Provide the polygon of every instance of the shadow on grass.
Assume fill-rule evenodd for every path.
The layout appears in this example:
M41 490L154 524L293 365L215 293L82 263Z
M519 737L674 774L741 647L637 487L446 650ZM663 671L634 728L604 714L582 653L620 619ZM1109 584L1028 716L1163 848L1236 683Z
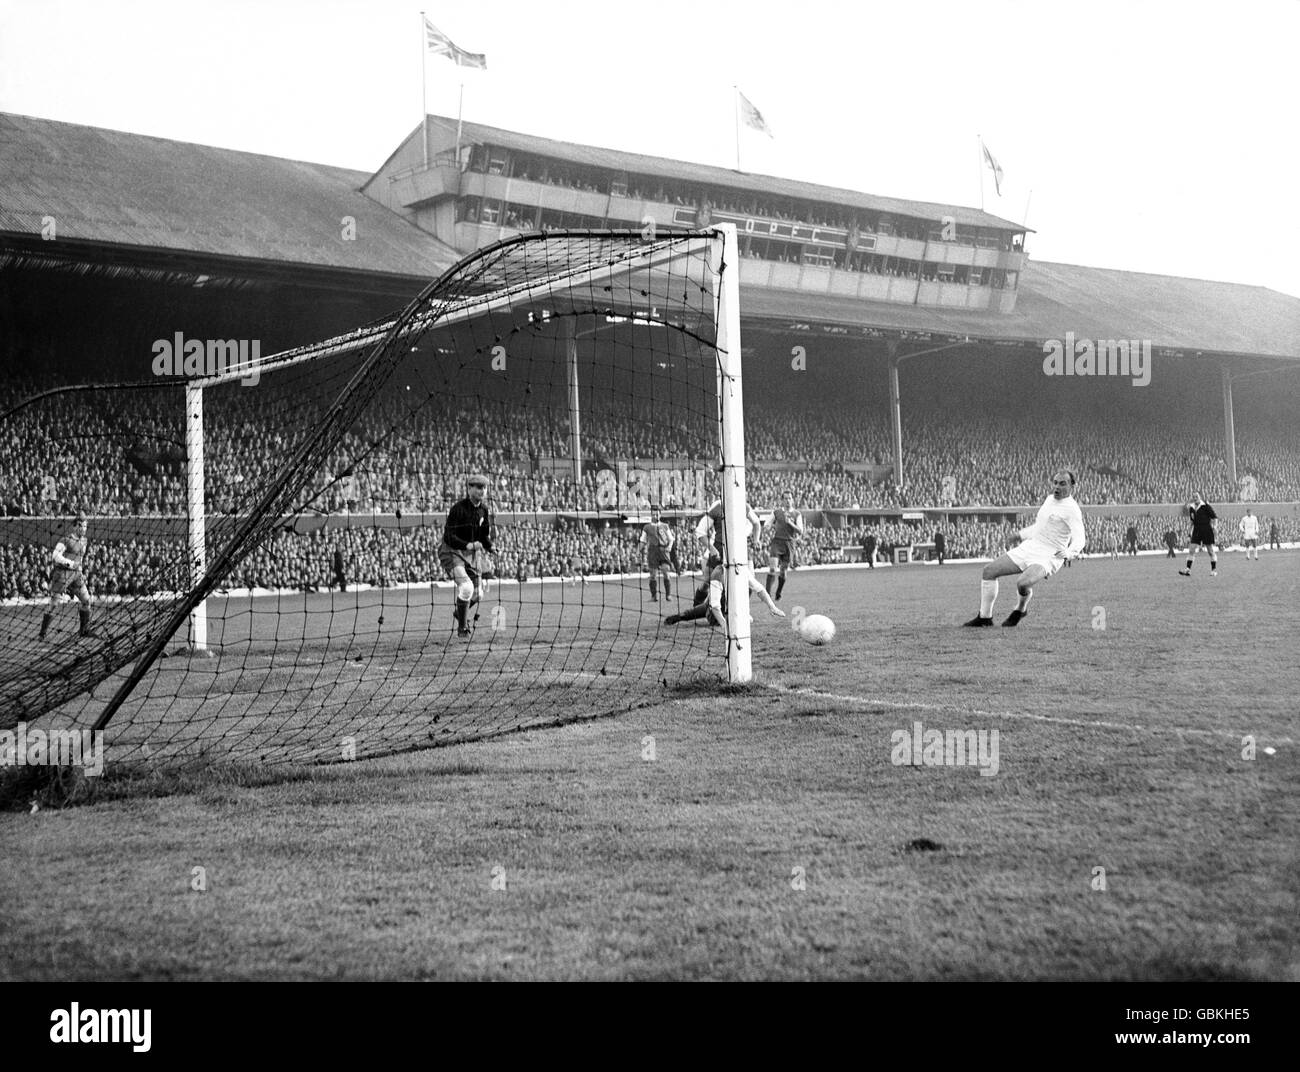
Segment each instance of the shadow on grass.
M311 768L269 767L253 763L197 761L191 763L155 767L145 763L118 763L98 777L87 777L79 766L26 766L10 768L0 772L0 809L12 811L72 807L122 799L152 798L196 793L216 787L252 788L305 780L311 777Z

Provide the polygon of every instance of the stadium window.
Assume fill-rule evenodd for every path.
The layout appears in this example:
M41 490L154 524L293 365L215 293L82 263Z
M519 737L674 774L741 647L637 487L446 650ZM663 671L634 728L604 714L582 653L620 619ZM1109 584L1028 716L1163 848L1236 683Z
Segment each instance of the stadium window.
M969 285L982 286L984 282L982 269L978 268L970 268Z
M500 202L484 202L481 212L481 222L488 224L497 224L500 219Z
M613 181L610 185L610 192L611 196L620 197L624 198L628 196L628 187L626 181Z
M505 154L494 155L490 158L488 166L488 173L492 175L505 175L509 165L509 161Z

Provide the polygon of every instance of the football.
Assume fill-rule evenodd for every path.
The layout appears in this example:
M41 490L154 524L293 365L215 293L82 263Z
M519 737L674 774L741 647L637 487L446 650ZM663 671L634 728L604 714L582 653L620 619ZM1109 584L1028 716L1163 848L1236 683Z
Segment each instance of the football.
M828 643L834 638L836 630L833 621L824 615L809 615L800 623L799 632L801 638L813 645L823 645Z

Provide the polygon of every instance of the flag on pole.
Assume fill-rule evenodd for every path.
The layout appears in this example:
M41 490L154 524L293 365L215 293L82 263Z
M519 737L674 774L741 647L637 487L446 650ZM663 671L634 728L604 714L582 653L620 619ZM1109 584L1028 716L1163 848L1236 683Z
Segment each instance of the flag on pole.
M1000 196L1000 185L1003 178L1003 169L983 143L981 142L984 158L993 173L996 193Z
M759 111L744 94L737 90L742 117L745 124L774 138L773 134Z
M485 55L467 52L454 44L448 36L433 25L426 17L424 20L427 50L450 59L458 65L486 70L487 68Z

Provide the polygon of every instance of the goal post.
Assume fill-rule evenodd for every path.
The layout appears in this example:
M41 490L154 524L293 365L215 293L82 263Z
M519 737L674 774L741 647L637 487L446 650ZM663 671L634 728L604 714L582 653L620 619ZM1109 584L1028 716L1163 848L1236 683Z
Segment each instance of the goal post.
M751 633L748 578L753 575L749 549L750 524L747 509L739 303L739 276L735 224L725 223L717 226L720 238L713 246L716 310L718 367L719 435L721 460L720 475L726 535L725 544L731 561L725 562L727 600L728 670L731 683L744 684L752 679Z
M204 487L205 472L203 404L203 387L196 384L186 384L184 397L185 417L185 448L187 543L190 563L189 582L192 587L200 585L206 569L206 507ZM206 602L201 599L190 612L189 624L190 634L189 640L190 650L196 654L208 652Z
M53 405L34 423L76 421L83 450L132 500L95 529L86 572L96 588L95 637L78 638L59 620L56 643L37 649L38 616L14 615L9 655L0 660L0 710L9 696L25 696L23 711L103 730L118 757L205 756L275 762L335 761L432 746L607 714L654 702L682 683L750 681L753 674L736 236L730 224L696 230L554 232L516 236L473 253L425 288L399 315L315 344L186 377L161 378L139 405L117 386L87 388L85 404L101 421ZM681 541L682 564L695 560L694 524L719 497L727 606L723 628L712 627L694 602L692 578L648 566L640 539L656 505ZM494 516L490 558L460 556L444 539L444 523L475 472L489 478L485 501ZM167 649L187 640L205 659L166 659Z

